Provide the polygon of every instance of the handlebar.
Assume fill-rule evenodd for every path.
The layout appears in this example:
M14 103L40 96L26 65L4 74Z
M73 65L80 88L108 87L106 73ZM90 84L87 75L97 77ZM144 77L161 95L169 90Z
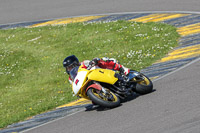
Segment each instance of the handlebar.
M89 65L87 68L87 70L89 70L96 65Z

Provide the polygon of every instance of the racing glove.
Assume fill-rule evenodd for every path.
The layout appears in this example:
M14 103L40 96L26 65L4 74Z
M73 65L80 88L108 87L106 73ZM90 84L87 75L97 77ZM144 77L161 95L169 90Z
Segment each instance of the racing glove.
M94 58L93 60L89 62L89 65L92 66L98 65L98 64L100 60L100 58Z
M130 71L131 70L127 68L123 66L120 68L119 69L120 74L124 75L128 75Z
M122 66L121 68L119 68L120 75L122 76L124 80L122 81L128 82L128 77L127 76L129 72L128 73L129 69L128 68L128 72L125 67L125 70Z
M124 75L124 71L125 71L122 66L121 68L119 68L120 75Z

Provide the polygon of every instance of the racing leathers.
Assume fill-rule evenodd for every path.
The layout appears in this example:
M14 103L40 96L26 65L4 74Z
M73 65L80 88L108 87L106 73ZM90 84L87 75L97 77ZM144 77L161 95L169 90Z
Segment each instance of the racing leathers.
M104 69L109 69L122 72L126 75L130 72L130 70L122 65L120 64L119 63L116 59L112 58L104 57L103 58L99 59L101 58L94 58L94 59L90 61L91 60L83 60L85 61L81 62L82 68L88 69L88 67L93 66L97 66ZM69 81L72 85L72 81L69 75Z

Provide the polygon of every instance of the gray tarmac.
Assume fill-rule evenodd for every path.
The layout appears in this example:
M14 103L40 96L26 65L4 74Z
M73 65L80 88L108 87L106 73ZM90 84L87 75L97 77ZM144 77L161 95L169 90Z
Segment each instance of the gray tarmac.
M199 81L200 73L200 58L198 58L195 63L191 64L184 68L180 70L174 72L160 79L153 82L155 91L147 95L140 96L136 96L129 101L122 103L122 106L112 109L96 108L80 112L49 123L44 125L27 131L29 133L57 133L79 133L77 132L86 133L100 133L104 132L115 133L177 133L200 133L200 103L199 105L200 97L200 79Z
M4 24L21 22L34 21L38 21L46 19L58 18L74 16L86 15L99 14L123 12L132 12L155 11L191 11L196 12L200 11L200 0L55 0L0 0L0 24Z

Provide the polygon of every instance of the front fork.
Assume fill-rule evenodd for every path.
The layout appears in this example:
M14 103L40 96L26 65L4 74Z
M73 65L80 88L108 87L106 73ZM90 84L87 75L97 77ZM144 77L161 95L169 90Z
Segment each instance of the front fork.
M123 75L121 75L117 73L116 72L115 77L119 79L115 87L115 84L114 86L116 90L117 88L117 93L121 95L122 96L124 95L126 98L126 95L131 95L135 89L137 82L143 81L144 79L144 78L141 74L140 72L134 71L132 69L128 75L121 74Z

